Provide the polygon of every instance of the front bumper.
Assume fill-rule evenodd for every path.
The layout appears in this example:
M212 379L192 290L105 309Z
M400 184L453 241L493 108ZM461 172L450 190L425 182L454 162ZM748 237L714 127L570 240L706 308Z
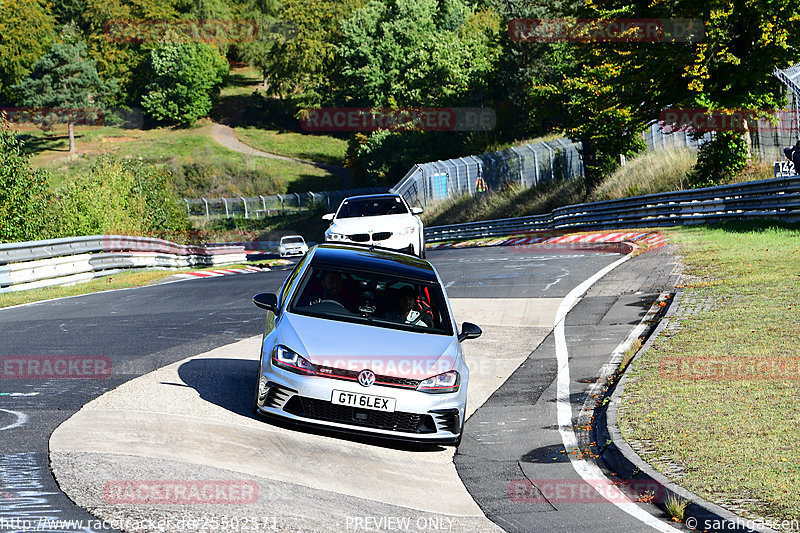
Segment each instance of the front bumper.
M371 387L363 387L357 383L320 376L302 376L274 368L260 376L259 398L257 402L257 411L261 414L340 431L362 433L388 438L425 442L455 443L460 435L464 415L466 394L466 383L462 383L458 392L445 394L431 394L394 387L376 385ZM394 412L388 412L334 404L331 399L334 390L394 398L396 403Z
M404 251L410 248L415 251L419 244L419 236L417 232L405 235L394 233L388 239L376 240L371 239L365 240L357 240L351 239L349 235L344 235L344 240L338 239L331 239L327 233L325 234L326 242L339 243L352 243L366 245L373 245L379 247L395 250L400 250Z

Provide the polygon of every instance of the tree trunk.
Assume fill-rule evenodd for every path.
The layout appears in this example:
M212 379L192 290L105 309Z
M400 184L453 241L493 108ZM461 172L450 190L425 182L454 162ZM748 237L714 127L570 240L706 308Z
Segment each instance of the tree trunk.
M70 117L68 122L69 140L69 152L72 153L75 151L74 124L73 117Z

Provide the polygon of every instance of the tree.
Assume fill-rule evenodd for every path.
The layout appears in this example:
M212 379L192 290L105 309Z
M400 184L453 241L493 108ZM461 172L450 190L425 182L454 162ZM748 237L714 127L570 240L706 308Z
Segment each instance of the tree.
M4 0L0 5L0 101L13 99L9 89L27 75L34 64L49 48L55 36L54 27L54 19L41 0Z
M272 80L271 91L281 96L289 94L300 95L307 103L319 105L323 99L324 88L333 73L336 51L336 44L341 36L339 25L345 19L357 8L364 4L364 0L284 0L280 18L292 33L277 33L276 43L272 50L273 58L266 65L266 75Z
M342 61L336 78L342 104L362 106L385 106L392 99L402 106L451 105L467 101L471 95L483 96L501 51L499 44L500 19L492 10L474 12L462 0L372 0L342 23L342 39L335 49Z
M74 125L77 115L89 116L101 112L106 99L117 90L114 81L107 83L103 82L98 75L94 61L86 59L86 45L79 42L74 44L53 44L48 53L35 64L31 73L27 78L13 88L20 94L23 105L34 107L57 109L57 115L66 115L69 132L69 152L75 152Z
M0 112L0 242L10 242L39 239L48 202L47 179L45 172L30 169L29 158L23 151L23 144L15 133L10 130L4 116Z
M557 100L567 111L566 120L569 133L583 142L587 176L591 184L615 168L619 156L641 148L640 132L648 124L658 119L661 110L669 106L710 109L747 109L759 114L783 106L785 89L772 74L775 68L784 68L800 59L800 51L794 43L800 41L800 15L792 4L762 0L695 2L687 0L671 0L656 3L642 2L632 4L609 0L597 0L582 7L575 15L586 18L691 19L702 21L704 34L699 42L596 42L574 45L574 56L579 62L575 65L565 65L561 82L539 88L544 100ZM715 174L702 177L712 180L741 168L741 154L729 152L746 150L746 143L734 141L729 131L701 149L700 168Z
M144 112L156 121L170 124L189 125L199 118L208 114L212 107L212 98L218 90L229 68L228 63L214 47L200 43L165 43L152 50L149 64L152 82L148 85L141 102Z

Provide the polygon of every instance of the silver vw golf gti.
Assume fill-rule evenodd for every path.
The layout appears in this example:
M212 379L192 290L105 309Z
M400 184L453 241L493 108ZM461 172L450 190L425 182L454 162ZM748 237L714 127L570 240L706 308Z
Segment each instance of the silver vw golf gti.
M463 429L469 372L462 355L460 341L481 335L480 327L465 322L459 333L439 275L430 263L413 255L363 246L325 243L312 248L290 274L277 295L265 293L254 296L254 304L268 311L253 409L256 414L279 417L347 432L364 432L383 437L459 445Z

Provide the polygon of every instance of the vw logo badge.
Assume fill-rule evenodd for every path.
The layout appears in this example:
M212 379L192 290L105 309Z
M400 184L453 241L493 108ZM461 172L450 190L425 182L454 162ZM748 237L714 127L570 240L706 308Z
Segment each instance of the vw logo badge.
M358 377L358 381L362 386L367 387L372 386L375 381L375 374L370 370L364 370L359 373Z

